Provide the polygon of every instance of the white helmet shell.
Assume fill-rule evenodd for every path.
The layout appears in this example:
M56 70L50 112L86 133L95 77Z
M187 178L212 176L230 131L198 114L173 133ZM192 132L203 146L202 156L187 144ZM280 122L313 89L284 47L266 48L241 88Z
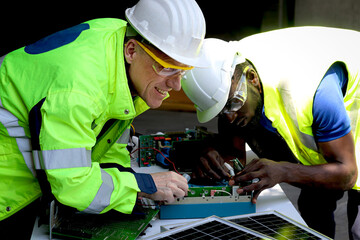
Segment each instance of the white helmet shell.
M199 122L203 123L209 121L218 115L225 105L227 101L231 85L231 79L237 64L245 61L245 59L238 54L233 44L219 39L205 39L203 46L203 57L207 59L210 67L206 68L194 68L186 73L182 80L182 87L185 93L194 104L197 110L197 115Z
M127 19L134 29L155 46L170 57L181 63L192 66L199 67L205 67L204 63L199 57L201 48L205 35L205 20L202 12L195 0L140 0L134 7L128 8L125 12Z

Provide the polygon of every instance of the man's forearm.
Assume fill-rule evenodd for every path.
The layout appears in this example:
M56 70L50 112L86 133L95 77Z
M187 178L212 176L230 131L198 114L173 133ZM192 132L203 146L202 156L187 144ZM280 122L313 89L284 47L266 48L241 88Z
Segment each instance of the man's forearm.
M356 169L349 169L341 163L330 163L319 165L311 166L307 166L299 164L295 164L286 162L282 162L283 174L284 174L283 181L300 187L303 186L315 187L331 189L336 189L347 190L351 189L354 185L357 178L357 173Z

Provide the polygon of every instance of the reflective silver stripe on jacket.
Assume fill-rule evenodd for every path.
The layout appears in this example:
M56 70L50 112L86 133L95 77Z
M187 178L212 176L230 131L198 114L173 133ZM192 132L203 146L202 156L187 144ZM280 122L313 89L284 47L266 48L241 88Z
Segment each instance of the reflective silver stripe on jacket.
M18 118L13 115L13 114L3 107L2 103L0 98L0 121L2 124L6 129L10 137L11 137L15 138L18 148L20 151L22 155L27 166L32 173L35 178L36 174L34 165L32 157L32 153L31 140L25 135L25 131L24 128L19 125ZM0 57L0 61L3 60Z
M102 181L103 181L96 195L91 203L88 208L83 211L85 213L98 214L102 212L107 206L109 206L112 193L114 189L114 186L113 181L111 175L106 172L105 170L101 169L101 173Z
M84 148L75 148L73 149L46 150L39 151L35 150L33 151L34 157L34 161L36 169L50 170L53 169L75 168L80 167L91 167L91 151Z
M41 169L45 170L56 169L75 168L82 167L91 167L92 163L91 160L91 151L84 148L76 148L72 149L48 150L38 151L34 150L34 160L36 169ZM85 213L89 213L98 214L106 208L110 204L110 200L114 187L113 181L111 175L102 169L100 169L101 173L102 183L96 195L91 203L88 208L84 210Z

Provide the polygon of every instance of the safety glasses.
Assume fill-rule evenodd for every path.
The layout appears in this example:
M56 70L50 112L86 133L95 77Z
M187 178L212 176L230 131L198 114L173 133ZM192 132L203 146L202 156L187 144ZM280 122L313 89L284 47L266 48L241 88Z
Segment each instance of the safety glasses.
M143 45L143 44L136 40L137 44L154 60L152 67L155 72L156 73L161 76L165 77L172 76L178 74L183 75L185 74L187 70L189 70L195 68L191 66L183 67L174 65L166 62L158 57L149 49Z
M246 83L247 77L247 73L250 68L248 65L243 71L234 93L232 95L228 100L225 106L221 112L220 114L227 114L232 112L236 112L241 109L245 103L247 98L247 81Z

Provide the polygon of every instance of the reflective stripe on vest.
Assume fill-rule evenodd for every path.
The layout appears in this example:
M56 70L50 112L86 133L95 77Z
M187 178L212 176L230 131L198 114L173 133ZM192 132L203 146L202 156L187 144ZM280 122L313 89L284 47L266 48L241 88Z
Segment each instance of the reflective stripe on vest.
M295 106L292 104L295 102L288 99L287 100L285 105L284 103L283 106L287 110L283 112L286 113L291 120L292 121L288 121L287 120L288 124L293 123L293 128L294 132L293 133L293 137L298 137L300 142L305 146L310 149L317 152L318 150L317 144L316 144L314 136L306 134L306 133L300 131L299 126L298 120L296 114ZM286 95L287 98L290 98L293 97L289 94ZM286 121L286 116L284 116Z
M15 138L18 148L22 155L27 166L33 175L35 177L36 177L36 173L32 157L31 140L25 135L25 131L24 128L19 125L18 121L19 121L14 115L4 108L0 98L0 123L5 127L7 131L9 136Z

